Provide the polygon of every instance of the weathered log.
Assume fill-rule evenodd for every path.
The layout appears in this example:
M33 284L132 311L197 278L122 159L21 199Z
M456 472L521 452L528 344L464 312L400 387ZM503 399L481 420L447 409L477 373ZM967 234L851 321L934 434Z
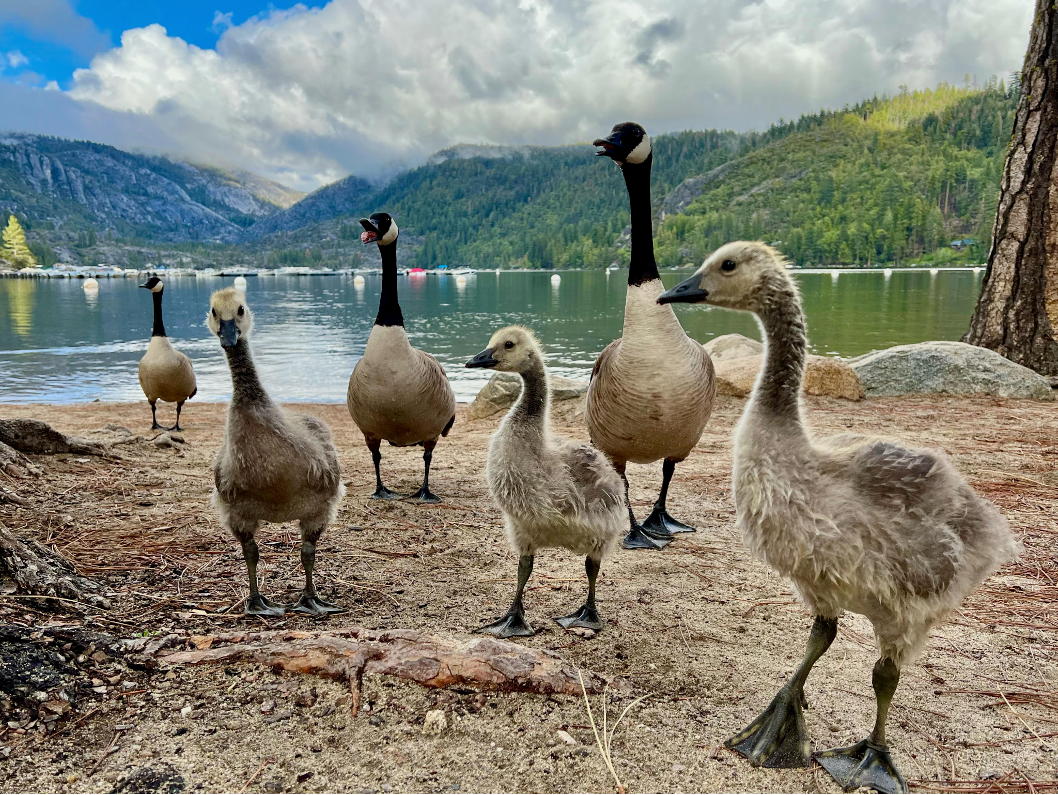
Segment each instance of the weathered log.
M232 633L191 638L195 650L171 652L159 648L155 653L163 666L210 663L254 662L297 673L322 675L347 681L352 695L351 711L355 715L359 709L361 680L365 673L396 676L429 687L465 686L481 690L582 695L579 672L556 654L486 637L477 637L461 642L444 640L411 630L372 630L354 628L327 633L284 631L256 633ZM598 674L583 671L583 687L590 693L601 692L608 681ZM143 644L138 639L127 642L130 649L138 652Z
M67 437L43 421L30 419L0 420L0 442L24 453L47 454L56 454L65 453L102 456L106 454L105 448L100 444L77 437Z
M110 603L102 594L102 586L93 580L79 575L71 564L55 552L33 540L21 541L5 525L0 524L0 581L14 583L16 591L28 595L58 598L109 610Z

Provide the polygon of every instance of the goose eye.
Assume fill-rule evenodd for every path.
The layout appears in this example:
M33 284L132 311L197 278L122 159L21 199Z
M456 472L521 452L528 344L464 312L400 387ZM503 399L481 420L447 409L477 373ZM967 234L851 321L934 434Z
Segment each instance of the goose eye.
M735 261L729 259L724 261L723 260L721 267L722 271L730 273L736 269L737 265Z
M245 315L244 314L244 308L243 306L239 306L237 313L240 317Z
M515 346L514 345L513 341L507 341L504 346L507 349L511 349Z

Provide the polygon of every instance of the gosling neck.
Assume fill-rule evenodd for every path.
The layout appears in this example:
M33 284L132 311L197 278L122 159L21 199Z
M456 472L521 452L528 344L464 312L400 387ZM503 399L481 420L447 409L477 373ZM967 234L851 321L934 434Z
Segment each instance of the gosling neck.
M156 292L152 292L153 306L154 313L153 322L152 337L167 337L163 322L162 311L162 302L163 290Z
M378 246L381 256L383 269L382 286L378 313L375 322L375 326L405 326L398 299L397 274L396 241L392 243Z
M638 286L646 282L660 279L653 248L650 185L652 158L652 153L640 164L625 164L622 168L630 203L631 228L631 247L628 286Z
M252 359L248 342L245 337L240 337L235 345L224 349L228 362L232 378L233 390L231 405L237 407L255 405L270 404L270 399L260 382Z
M761 307L757 313L765 332L766 348L763 369L752 399L755 410L765 414L780 425L803 430L800 395L806 358L807 340L805 319L796 287L783 275L768 277L762 288Z
M547 372L539 352L534 354L534 360L527 369L519 373L523 382L522 392L511 411L512 419L519 422L542 430L546 428L550 396Z

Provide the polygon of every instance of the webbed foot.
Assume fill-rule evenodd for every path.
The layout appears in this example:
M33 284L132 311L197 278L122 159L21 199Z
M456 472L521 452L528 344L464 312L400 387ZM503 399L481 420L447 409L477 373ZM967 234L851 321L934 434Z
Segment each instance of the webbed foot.
M504 616L473 631L476 633L489 634L499 638L534 636L535 632L525 619L524 613L518 612L509 612Z
M423 486L413 494L408 498L425 504L435 504L441 502L441 498L431 492L427 487Z
M596 608L585 604L576 612L567 616L555 618L554 620L565 629L569 629L573 627L582 627L596 631L600 631L603 627L602 623L599 618Z
M173 426L165 430L182 432L184 430L178 423Z
M290 611L317 616L321 616L333 613L338 613L345 612L346 609L337 605L324 600L316 596L310 596L303 594L297 603L289 609Z
M696 532L696 528L675 520L666 510L655 507L651 513L642 524L643 528L649 533L654 536L669 537L675 534Z
M402 499L403 495L391 491L383 486L379 486L371 496L372 499L383 500L395 500Z
M286 610L284 606L273 602L259 594L255 594L248 598L244 611L246 615L260 616L265 617L280 617L285 615Z
M810 756L810 745L803 717L804 696L802 690L791 691L784 687L776 696L767 709L742 731L727 740L725 746L745 756L753 765L772 768L808 767Z
M169 430L155 421L151 426L151 430Z
M886 746L876 744L867 739L849 747L832 749L816 753L813 757L843 788L847 793L861 787L868 787L880 793L907 793L908 789L905 779L895 766Z
M643 549L658 550L662 549L671 542L671 538L656 537L637 524L633 526L622 542L622 547L626 549Z

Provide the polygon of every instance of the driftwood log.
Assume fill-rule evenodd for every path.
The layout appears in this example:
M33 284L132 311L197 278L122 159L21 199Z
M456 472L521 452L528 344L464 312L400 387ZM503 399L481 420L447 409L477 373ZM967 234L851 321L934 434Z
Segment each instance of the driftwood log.
M0 420L0 442L23 453L47 454L70 453L74 454L103 456L107 453L103 445L77 437L68 437L42 421L29 419Z
M33 540L21 540L5 526L0 523L0 582L7 591L12 583L16 592L45 598L52 597L108 610L111 604L102 594L102 586L95 581L79 575L71 564L55 552Z
M480 690L582 695L582 685L588 693L602 692L608 681L598 674L578 670L554 653L523 647L511 642L481 636L462 641L449 641L411 630L372 630L354 628L326 633L287 631L252 633L233 633L191 637L192 651L165 651L166 639L149 643L140 638L126 642L130 650L154 655L163 666L243 662L257 663L292 672L321 675L347 681L352 697L351 712L355 715L359 708L362 677L365 673L396 676L429 687L465 686Z

